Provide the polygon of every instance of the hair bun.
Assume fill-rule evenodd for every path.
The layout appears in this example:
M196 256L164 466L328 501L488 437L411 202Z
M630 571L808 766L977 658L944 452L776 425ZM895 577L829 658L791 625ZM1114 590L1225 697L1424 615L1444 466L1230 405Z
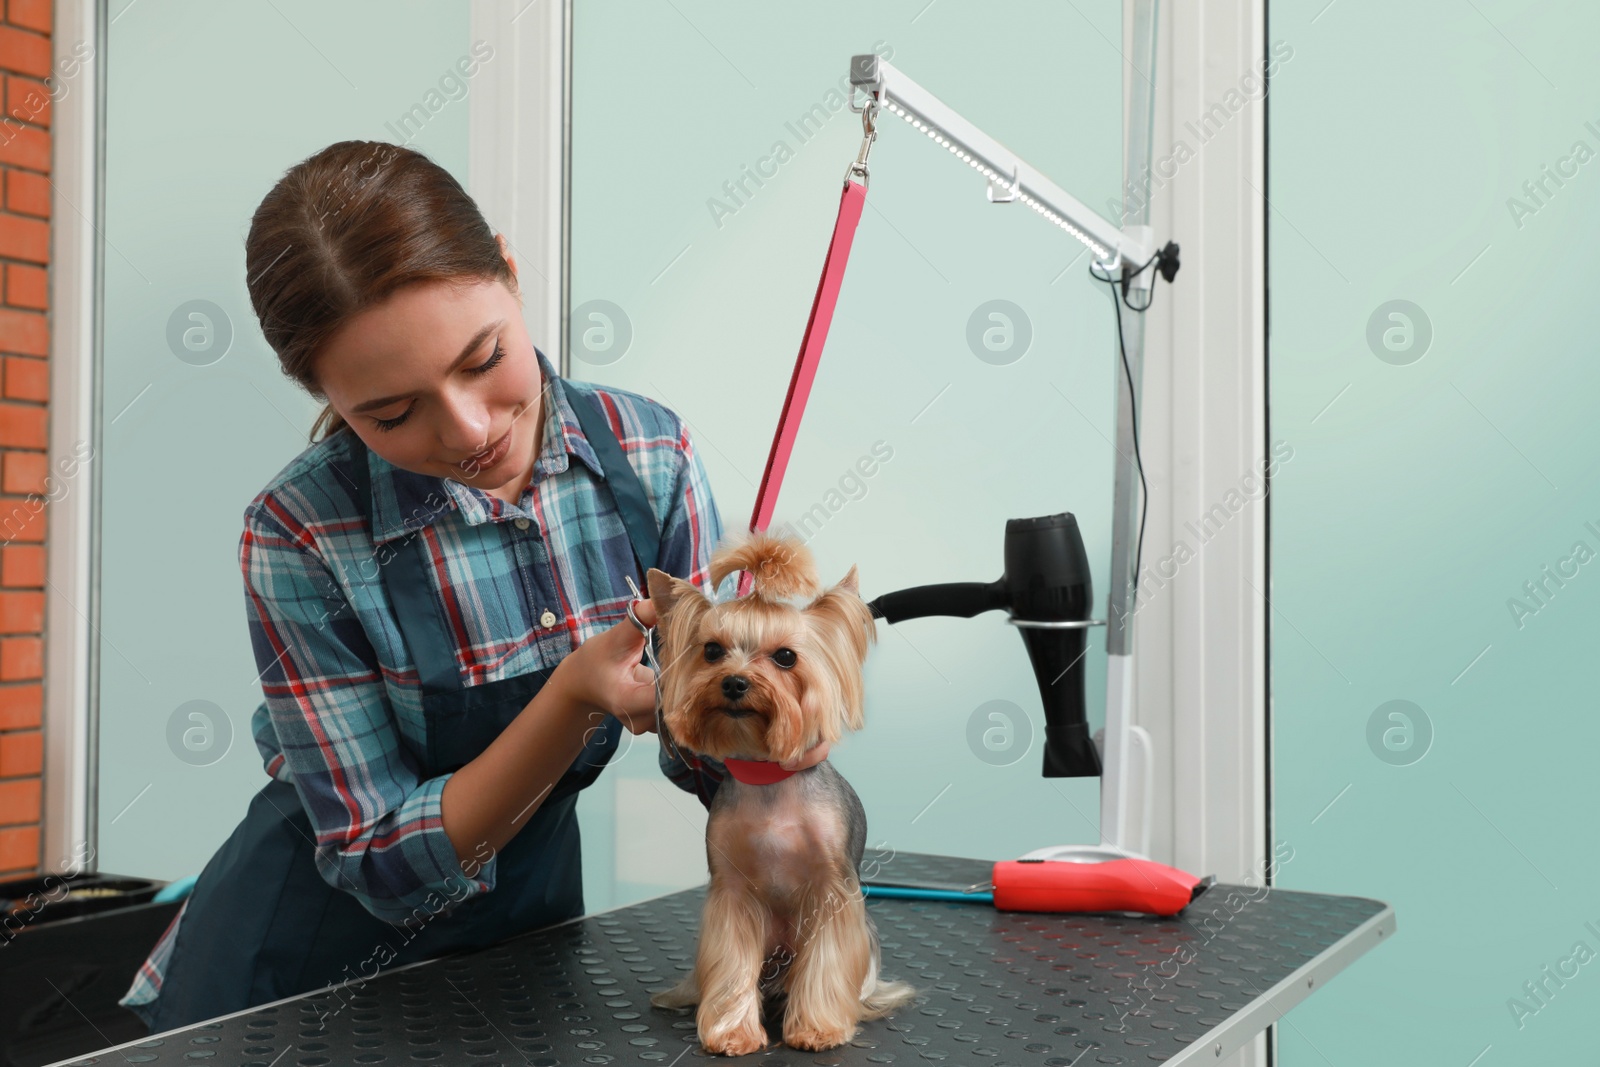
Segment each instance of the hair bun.
M815 598L823 592L817 577L813 554L804 542L791 536L778 536L765 531L753 532L746 531L725 537L711 559L711 578L713 587L720 585L725 576L737 570L749 571L753 577L752 595L772 602L794 597Z

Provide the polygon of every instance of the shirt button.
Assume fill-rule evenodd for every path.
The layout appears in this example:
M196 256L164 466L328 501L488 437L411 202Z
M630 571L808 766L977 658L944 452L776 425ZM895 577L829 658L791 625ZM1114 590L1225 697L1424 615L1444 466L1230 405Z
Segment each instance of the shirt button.
M548 628L553 626L556 621L556 617L552 611L546 609L540 617L540 622L543 627Z
M527 530L531 524L529 519L525 517L519 517L514 520L514 524L518 530Z

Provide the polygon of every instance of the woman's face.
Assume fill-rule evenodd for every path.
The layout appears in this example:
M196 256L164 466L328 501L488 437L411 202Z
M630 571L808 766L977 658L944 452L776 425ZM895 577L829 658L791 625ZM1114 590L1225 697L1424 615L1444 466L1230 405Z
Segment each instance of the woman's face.
M355 316L337 331L318 355L316 369L320 391L368 447L395 466L421 474L447 478L513 499L527 485L542 429L542 374L521 315L520 300L498 281L457 286L445 283L419 283L399 289L388 300Z

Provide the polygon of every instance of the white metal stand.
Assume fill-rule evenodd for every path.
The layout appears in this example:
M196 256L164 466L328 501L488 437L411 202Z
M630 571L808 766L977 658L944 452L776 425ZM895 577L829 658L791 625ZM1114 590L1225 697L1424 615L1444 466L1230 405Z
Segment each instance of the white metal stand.
M1128 79L1124 133L1124 216L1120 227L1099 215L876 54L852 56L850 79L869 99L853 111L881 108L904 119L988 179L987 196L993 203L1022 203L1085 244L1096 255L1096 267L1115 281L1130 275L1128 299L1145 305L1156 271L1137 272L1156 252L1149 224L1149 197L1138 192L1149 169L1154 111L1153 83L1158 0L1133 0L1135 50L1129 60L1147 76ZM1132 723L1134 572L1140 514L1139 473L1134 464L1134 414L1139 401L1144 349L1144 314L1132 310L1121 317L1129 373L1122 373L1122 350L1116 351L1118 392L1112 557L1107 605L1107 680L1102 755L1100 843L1039 848L1022 856L1087 863L1127 857L1145 858L1149 845L1153 756L1149 733ZM1141 829L1136 842L1130 834L1130 798L1140 796ZM1137 772L1130 753L1135 746L1142 752Z

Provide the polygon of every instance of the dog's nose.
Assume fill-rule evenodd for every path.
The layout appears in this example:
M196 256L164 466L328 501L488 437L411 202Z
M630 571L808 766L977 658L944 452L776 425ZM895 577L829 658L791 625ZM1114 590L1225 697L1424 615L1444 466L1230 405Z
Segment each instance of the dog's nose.
M743 676L733 675L723 678L721 685L722 691L728 700L738 700L749 690L749 680Z

